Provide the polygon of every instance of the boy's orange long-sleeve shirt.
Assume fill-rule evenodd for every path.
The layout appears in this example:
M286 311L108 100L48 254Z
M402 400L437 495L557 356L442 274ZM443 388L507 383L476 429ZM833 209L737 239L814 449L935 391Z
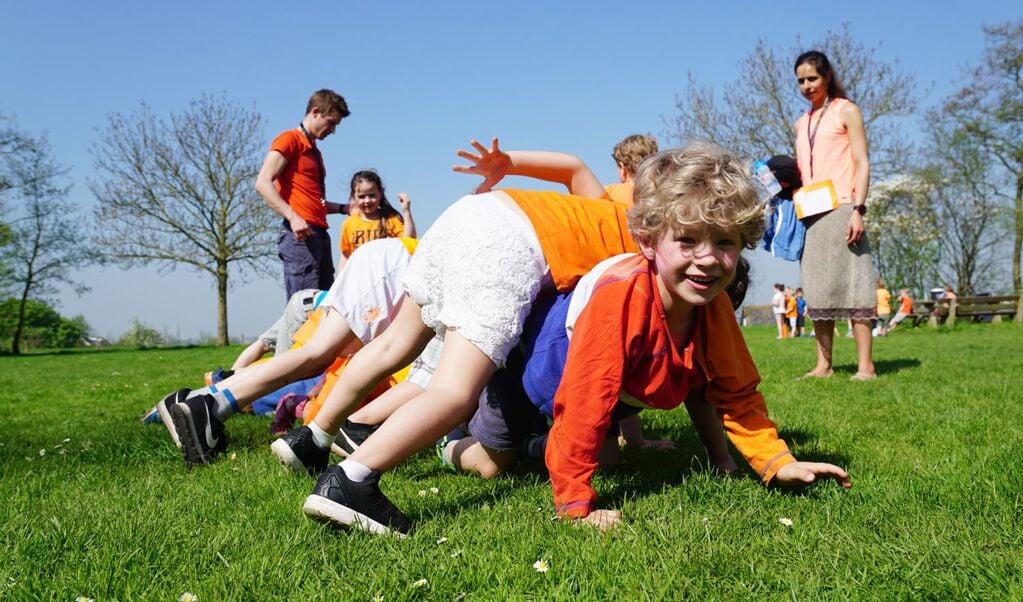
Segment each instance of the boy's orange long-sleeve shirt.
M759 376L738 327L728 296L722 293L706 306L697 309L697 324L690 344L680 351L672 342L653 272L643 255L630 255L613 264L600 277L589 300L575 322L564 373L554 401L554 423L548 439L546 455L558 514L575 517L587 516L598 498L590 483L597 466L597 455L603 443L620 393L643 406L658 409L672 409L682 404L693 385L706 382L706 400L717 410L734 445L766 484L783 465L795 461L768 415L763 397L758 390Z

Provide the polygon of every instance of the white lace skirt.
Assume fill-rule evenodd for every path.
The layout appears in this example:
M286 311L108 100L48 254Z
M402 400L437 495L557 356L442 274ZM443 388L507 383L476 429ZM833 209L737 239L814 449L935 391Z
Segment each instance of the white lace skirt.
M534 230L526 217L518 214L493 192L462 198L446 210L423 237L410 263L402 283L410 298L422 308L422 321L442 336L446 330L453 329L479 349L498 366L502 366L508 354L521 335L522 326L539 291L548 268Z

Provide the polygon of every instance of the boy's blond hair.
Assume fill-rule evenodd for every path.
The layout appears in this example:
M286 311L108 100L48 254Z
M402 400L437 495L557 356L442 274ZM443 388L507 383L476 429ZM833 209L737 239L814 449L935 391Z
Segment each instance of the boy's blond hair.
M745 248L754 249L764 232L764 211L747 166L735 154L709 142L697 141L680 148L663 151L644 160L636 174L634 186L635 206L628 211L628 223L631 234L637 242L653 246L666 232L691 227L713 226L724 229L737 228Z
M630 176L635 174L638 167L645 158L658 152L658 143L653 137L646 135L631 135L620 142L613 148L612 157L616 163L621 165Z

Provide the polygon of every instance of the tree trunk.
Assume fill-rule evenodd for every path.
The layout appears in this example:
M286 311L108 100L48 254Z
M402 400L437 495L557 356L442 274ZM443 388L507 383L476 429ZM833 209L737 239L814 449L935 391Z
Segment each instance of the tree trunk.
M22 335L24 330L25 314L29 292L31 288L32 282L30 278L24 287L18 309L18 316L15 330L13 334L11 352L14 355L20 355L20 348Z
M1017 174L1016 191L1014 206L1014 242L1012 258L1013 284L1014 294L1019 295L1023 292L1023 284L1021 284L1021 251L1023 251L1023 171Z
M217 335L217 346L225 346L229 345L228 326L227 303L228 281L228 267L226 262L218 262L217 269L217 289L218 312Z

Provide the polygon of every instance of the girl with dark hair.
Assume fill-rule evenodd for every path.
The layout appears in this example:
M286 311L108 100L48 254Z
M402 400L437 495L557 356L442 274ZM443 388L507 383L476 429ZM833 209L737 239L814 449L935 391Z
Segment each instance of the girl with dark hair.
M830 180L838 205L836 209L804 219L807 230L801 262L801 276L810 317L813 321L817 345L817 363L804 377L827 377L832 375L832 349L835 320L851 319L856 344L858 369L852 380L869 380L876 377L872 356L871 319L875 313L876 301L872 260L864 226L865 204L869 182L869 159L863 119L859 108L849 99L827 57L816 50L799 55L794 68L800 91L810 104L810 108L795 124L797 160L804 185L822 184Z
M338 272L353 251L363 244L371 240L396 237L416 238L416 229L410 206L410 199L406 193L399 193L400 213L387 200L381 178L374 170L365 170L354 173L350 183L350 215L342 224L339 248L342 254L338 263Z

